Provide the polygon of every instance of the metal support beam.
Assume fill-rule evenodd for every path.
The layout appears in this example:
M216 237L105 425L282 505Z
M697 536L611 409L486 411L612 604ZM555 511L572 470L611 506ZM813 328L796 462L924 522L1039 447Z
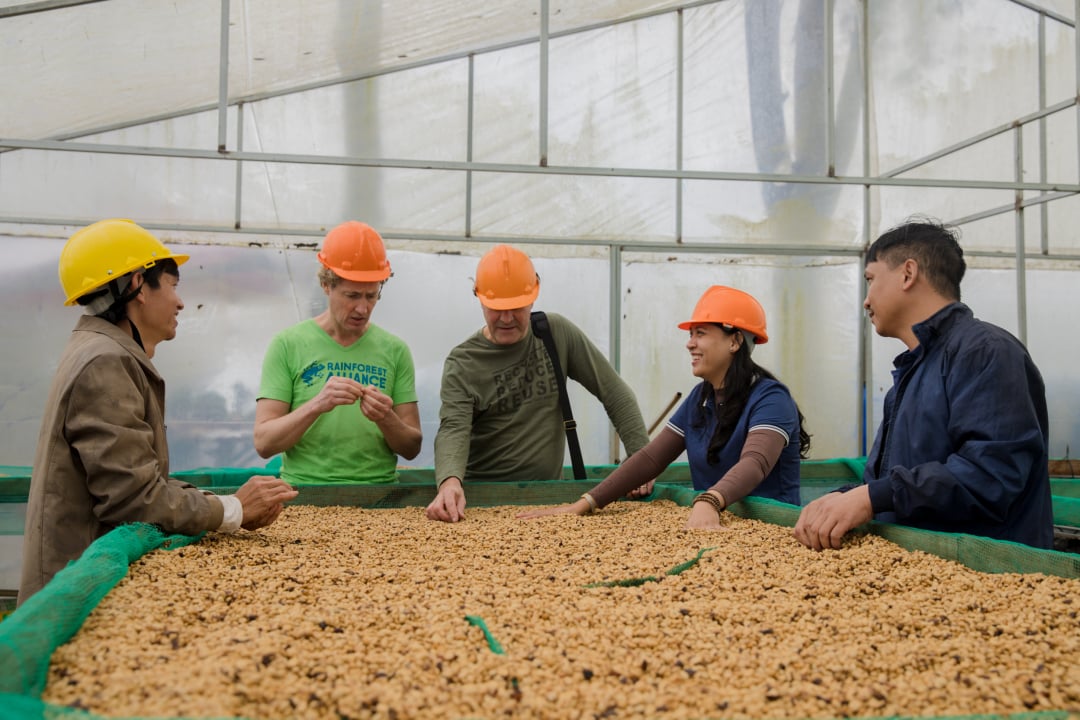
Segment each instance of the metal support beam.
M540 0L539 64L539 166L544 167L548 166L548 104L549 38L548 34L549 24L549 0Z
M619 245L611 245L609 249L609 337L610 349L609 353L612 364L616 372L621 372L621 325L622 253ZM609 463L617 463L620 458L619 438L613 427L609 432L610 444Z
M1015 222L1016 262L1016 285L1018 332L1018 338L1022 343L1027 344L1026 280L1025 253L1025 211L1023 203L1024 198L1023 191L1019 189L1015 192L1016 200ZM1015 133L1015 170L1017 177L1021 177L1023 173L1023 127L1017 127Z
M235 227L238 231L242 226L243 173L243 161L237 161L235 171L235 199L234 221ZM237 139L236 143L238 151L243 151L244 143L244 103L237 104Z
M229 34L230 0L221 0L220 41L219 70L218 115L218 151L224 153L227 149L228 113Z
M867 455L870 448L870 433L874 432L874 416L872 399L873 389L873 359L871 338L871 325L863 309L862 285L858 284L857 312L860 319L858 335L859 347L859 375L861 379L861 392L856 393L858 408L856 416L861 421L858 430L861 455ZM869 0L861 0L862 20L860 30L860 46L862 51L863 91L863 121L862 128L863 162L862 171L864 176L869 176L871 171L871 116L872 110L871 55L869 47ZM863 188L863 226L864 250L872 243L872 218L873 205L872 186L866 183Z
M475 70L475 56L470 55L468 61L467 119L466 158L469 163L473 161L475 127L474 122L475 96L474 92ZM473 176L472 170L467 170L465 176L465 205L464 232L466 238L472 234L472 210Z

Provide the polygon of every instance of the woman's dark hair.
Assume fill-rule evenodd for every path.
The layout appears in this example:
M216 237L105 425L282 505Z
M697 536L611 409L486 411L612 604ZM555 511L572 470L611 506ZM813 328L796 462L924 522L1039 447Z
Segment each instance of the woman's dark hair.
M753 388L761 378L778 380L773 374L752 360L750 343L744 337L725 375L723 403L716 408L718 422L707 452L708 464L713 465L718 464L720 453L732 435ZM799 453L801 458L808 458L812 437L805 429L805 418L796 403L796 408L800 422ZM694 427L703 427L706 421L705 407L699 403ZM715 390L708 381L703 381L703 398L715 398ZM717 325L727 335L743 332Z

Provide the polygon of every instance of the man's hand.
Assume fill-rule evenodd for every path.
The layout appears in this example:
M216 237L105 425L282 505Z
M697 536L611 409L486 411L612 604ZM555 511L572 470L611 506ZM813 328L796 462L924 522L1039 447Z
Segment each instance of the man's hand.
M845 533L872 519L873 513L867 485L862 485L845 492L832 492L812 501L803 508L792 532L793 536L800 542L811 549L820 550L827 548L840 549Z
M366 387L361 387L360 406L361 410L366 417L373 422L378 423L384 419L393 409L393 399L373 386Z
M588 501L583 498L571 504L568 504L527 511L517 514L516 519L532 519L549 516L565 514L569 514L584 515L589 513L591 507Z
M466 504L465 497L460 479L455 477L449 477L443 481L434 500L426 508L427 519L446 522L457 522L464 519L464 511Z
M299 493L281 479L270 476L253 476L237 490L236 497L241 501L243 512L242 528L252 530L269 525L274 522L283 510L284 503L295 498Z
M633 489L627 493L626 497L630 499L635 499L649 496L653 491L655 480L653 479L636 488Z
M328 412L338 406L352 404L364 397L365 393L371 391L352 378L337 376L331 376L327 381L317 395L310 402L314 403L320 413Z

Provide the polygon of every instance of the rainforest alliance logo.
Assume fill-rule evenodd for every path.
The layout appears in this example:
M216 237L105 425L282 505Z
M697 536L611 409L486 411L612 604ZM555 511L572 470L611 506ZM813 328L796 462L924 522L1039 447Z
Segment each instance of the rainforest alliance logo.
M301 380L309 387L320 381L324 382L333 376L350 378L365 386L373 386L385 391L388 383L388 372L386 368L381 366L352 362L330 362L324 363L316 361L307 366L301 373Z
M309 387L312 385L323 376L326 366L320 362L314 362L304 369L301 374L301 380Z

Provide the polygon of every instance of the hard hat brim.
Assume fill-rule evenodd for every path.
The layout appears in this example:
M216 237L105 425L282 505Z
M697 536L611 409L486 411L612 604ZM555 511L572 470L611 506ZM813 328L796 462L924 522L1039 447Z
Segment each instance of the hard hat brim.
M483 306L489 309L499 311L520 309L534 303L538 296L539 292L539 286L537 285L533 292L514 297L506 298L488 298L478 294L477 296Z
M694 325L711 324L720 324L710 320L690 320L679 323L677 327L682 330L690 330ZM750 334L754 336L754 341L756 345L766 344L769 341L767 336L762 335L745 330L736 326L736 328L742 332L750 332Z
M385 269L372 271L346 271L335 268L331 268L323 263L329 270L342 279L354 282L380 282L388 279L392 273L389 267Z
M72 306L77 304L78 299L87 295L98 291L105 287L110 280L122 277L137 270L146 269L163 260L173 260L177 266L184 265L190 258L189 254L171 253L168 256L157 259L152 263L148 265L145 263L137 263L117 272L100 284L90 288L84 288L67 298L64 303L65 306Z

